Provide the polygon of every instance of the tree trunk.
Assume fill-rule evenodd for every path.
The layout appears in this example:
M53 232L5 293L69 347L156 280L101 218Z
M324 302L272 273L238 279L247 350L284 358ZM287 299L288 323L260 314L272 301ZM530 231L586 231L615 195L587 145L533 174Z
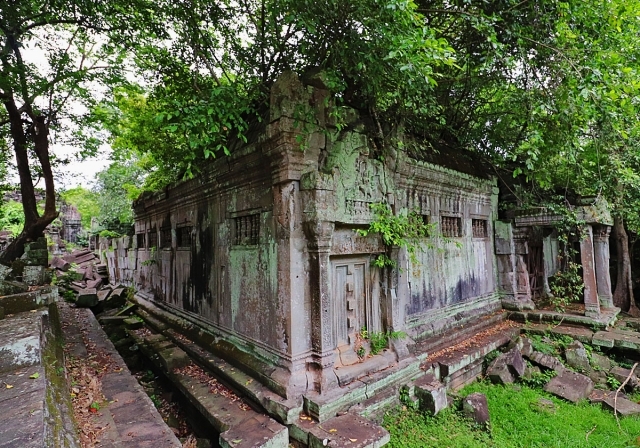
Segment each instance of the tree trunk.
M7 265L23 255L25 243L33 241L42 236L45 229L58 215L55 203L55 189L53 175L50 163L48 132L48 126L43 116L34 113L30 107L22 107L31 120L34 149L41 167L41 172L45 182L45 208L43 213L40 217L37 208L37 202L29 163L28 150L28 140L22 117L23 112L16 107L15 100L10 96L5 96L4 104L9 116L12 140L20 182L23 209L25 216L25 223L22 231L0 255L0 264Z
M633 291L631 272L631 262L629 248L629 240L624 225L622 217L614 217L614 228L615 240L617 251L617 278L616 287L613 296L614 305L634 316L640 316L640 310L636 307Z

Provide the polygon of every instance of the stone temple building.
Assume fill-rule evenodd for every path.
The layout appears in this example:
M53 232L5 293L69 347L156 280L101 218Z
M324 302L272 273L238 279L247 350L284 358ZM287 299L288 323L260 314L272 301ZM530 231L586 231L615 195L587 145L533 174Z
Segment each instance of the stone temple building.
M412 356L412 341L443 330L455 323L500 308L493 240L493 223L497 216L497 181L489 176L478 177L418 160L400 151L389 154L383 161L372 156L373 146L357 114L348 110L345 124L335 123L328 100L329 92L320 85L305 85L293 74L284 74L272 88L270 117L260 136L223 159L216 160L198 176L159 193L143 196L135 204L135 235L131 245L136 252L137 270L123 256L111 263L112 276L131 283L161 305L204 326L219 336L212 348L231 358L284 396L324 392L364 374L379 371ZM361 237L356 229L366 229L375 216L370 204L387 203L396 214L415 210L435 231L419 243L416 262L411 262L404 248L391 251L398 269L377 268L371 261L386 250L377 234ZM393 331L408 335L391 342L394 350L362 361L363 331L377 333Z
M502 308L502 300L518 301L517 269L523 269L522 250L512 243L515 224L508 224L509 244L504 243L504 223L498 222L498 191L496 179L477 168L452 170L451 160L433 164L412 156L409 151L386 149L384 159L357 113L347 109L338 122L328 91L317 76L303 83L296 75L287 72L272 86L269 116L248 143L234 149L230 156L213 161L196 178L181 182L161 192L144 195L135 202L135 235L112 244L115 250L107 252L110 274L116 282L134 285L139 294L208 335L207 349L242 369L284 399L304 400L307 411L321 420L327 404L337 397L367 387L356 379L382 372L390 378L417 376L425 355L416 350L416 342ZM398 216L414 210L432 231L418 242L414 260L405 248L386 248L377 233L359 234L377 217L371 204L385 204ZM371 357L367 335L402 331L406 336L390 340L390 349ZM373 262L382 253L390 254L397 267L377 267ZM394 148L411 147L410 141L399 134ZM502 244L496 257L494 238L496 230Z

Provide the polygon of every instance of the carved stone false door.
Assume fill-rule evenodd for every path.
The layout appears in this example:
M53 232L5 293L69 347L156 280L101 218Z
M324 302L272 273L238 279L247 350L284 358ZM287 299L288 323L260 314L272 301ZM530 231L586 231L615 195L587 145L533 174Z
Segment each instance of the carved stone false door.
M378 322L373 322L374 317L379 319L379 313L373 313L369 279L369 261L365 259L343 259L332 261L334 312L334 331L336 344L339 352L342 365L349 365L359 362L357 354L359 334L364 327L370 331L379 327Z

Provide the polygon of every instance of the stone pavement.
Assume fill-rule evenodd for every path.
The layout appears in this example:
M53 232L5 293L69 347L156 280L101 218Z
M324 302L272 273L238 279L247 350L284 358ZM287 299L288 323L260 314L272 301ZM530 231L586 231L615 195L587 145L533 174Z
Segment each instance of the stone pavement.
M58 368L63 364L57 358L56 341L54 331L50 324L51 318L47 307L8 316L0 322L0 448L35 448L65 446L72 447L79 447L70 412L69 394L64 381L64 370Z
M164 422L146 393L127 369L122 359L106 336L89 310L73 308L61 301L48 306L8 316L0 321L0 448L31 448L56 447L80 448L77 426L74 420L69 383L66 377L62 337L66 341L65 351L87 365L91 363L92 357L96 352L109 359L111 370L101 374L102 391L105 399L98 413L94 417L98 427L104 428L100 435L97 447L136 447L177 448L182 446L171 430Z

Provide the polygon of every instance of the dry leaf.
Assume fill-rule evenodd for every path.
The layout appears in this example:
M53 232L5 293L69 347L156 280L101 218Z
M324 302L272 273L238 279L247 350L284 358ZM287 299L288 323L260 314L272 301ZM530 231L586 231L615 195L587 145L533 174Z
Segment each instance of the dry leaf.
M332 433L336 433L337 431L337 429L330 429L329 432Z
M14 387L13 385L7 384L6 385L6 389L10 389Z
M348 439L352 442L356 442L357 440L358 439L350 438Z

